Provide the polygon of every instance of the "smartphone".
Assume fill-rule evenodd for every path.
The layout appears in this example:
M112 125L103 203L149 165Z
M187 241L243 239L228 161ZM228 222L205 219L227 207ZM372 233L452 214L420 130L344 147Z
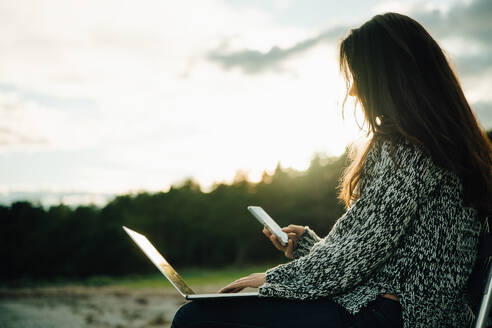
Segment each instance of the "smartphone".
M280 226L259 206L248 206L247 208L252 214L262 225L266 226L269 231L276 236L282 246L286 246L288 243L288 235L282 231Z

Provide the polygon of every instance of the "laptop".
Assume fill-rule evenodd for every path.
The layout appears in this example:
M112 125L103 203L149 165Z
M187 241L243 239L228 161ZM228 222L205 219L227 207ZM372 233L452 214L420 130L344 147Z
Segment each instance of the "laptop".
M151 261L185 299L189 300L198 299L211 299L245 297L258 297L258 292L221 293L198 294L193 291L183 279L150 242L145 236L130 229L124 226L122 227L126 232Z

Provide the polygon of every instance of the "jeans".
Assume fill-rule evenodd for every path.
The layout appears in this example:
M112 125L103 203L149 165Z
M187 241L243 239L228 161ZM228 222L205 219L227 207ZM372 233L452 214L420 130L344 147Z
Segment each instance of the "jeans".
M402 314L402 310L400 302L395 300L378 296L374 301L370 302L350 319L346 327L351 328L371 328L375 327L386 328L403 328Z
M251 297L227 299L218 299L196 300L186 303L179 308L174 317L171 328L281 328L295 327L352 328L399 328L403 327L401 315L401 304L397 301L379 296L357 313L353 315L339 305L328 298L324 298L313 300L291 300L280 298L259 298Z

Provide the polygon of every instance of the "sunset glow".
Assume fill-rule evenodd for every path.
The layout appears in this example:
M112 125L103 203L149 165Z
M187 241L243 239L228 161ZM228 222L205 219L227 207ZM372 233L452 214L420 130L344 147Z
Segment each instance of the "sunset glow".
M348 143L362 136L352 115L352 105L348 102L345 121L341 115L341 104L345 91L337 60L338 42L352 28L357 26L372 15L387 10L395 10L422 18L423 23L442 44L454 62L467 94L484 128L492 128L491 68L490 45L479 37L483 34L450 33L448 19L455 12L464 12L462 19L473 22L472 12L473 1L395 1L351 1L341 9L327 2L317 2L310 7L300 1L266 1L261 3L242 1L115 1L75 1L55 0L42 1L5 1L0 4L3 15L0 42L2 49L0 88L0 201L8 202L24 192L52 204L63 199L63 193L82 193L71 201L85 203L95 199L104 202L103 194L116 194L142 190L159 191L192 176L206 191L216 182L232 182L238 171L245 172L251 181L260 181L263 171L272 172L278 164L305 171L315 153L337 156L343 153ZM440 25L433 20L431 12L441 17Z

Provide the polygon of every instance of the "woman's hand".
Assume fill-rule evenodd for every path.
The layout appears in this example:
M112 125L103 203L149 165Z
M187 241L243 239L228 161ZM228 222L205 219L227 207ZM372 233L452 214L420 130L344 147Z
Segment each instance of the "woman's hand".
M282 246L275 235L270 232L265 226L263 232L270 240L277 249L283 252L287 258L292 259L294 258L293 255L294 244L302 233L304 232L305 228L304 226L294 225L292 224L288 226L281 229L288 235L288 243L286 246Z
M218 291L220 293L233 293L238 292L247 287L257 288L262 285L266 282L266 277L265 273L253 273L248 276L238 279L229 284Z

